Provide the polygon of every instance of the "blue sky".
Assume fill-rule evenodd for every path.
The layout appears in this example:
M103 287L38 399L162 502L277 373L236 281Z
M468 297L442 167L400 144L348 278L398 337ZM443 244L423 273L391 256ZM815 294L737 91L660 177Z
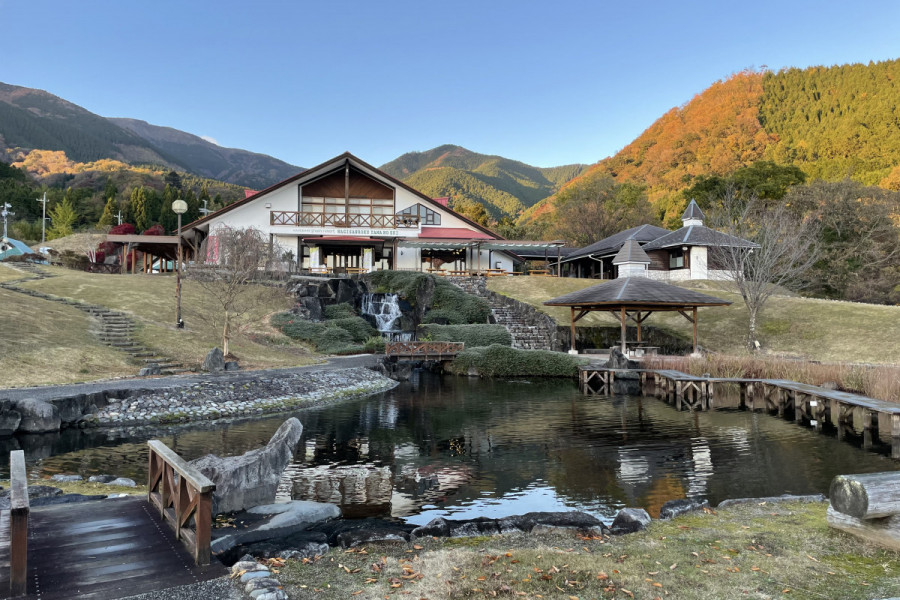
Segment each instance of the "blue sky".
M588 2L458 1L445 3L377 1L357 2L258 1L0 0L3 40L0 81L47 90L103 116L136 118L215 139L219 144L269 154L298 166L313 166L347 149L376 166L409 151L426 150L444 143L459 144L477 152L497 154L539 166L595 162L625 146L668 109L683 104L712 83L744 68L828 65L900 58L900 1L722 2Z

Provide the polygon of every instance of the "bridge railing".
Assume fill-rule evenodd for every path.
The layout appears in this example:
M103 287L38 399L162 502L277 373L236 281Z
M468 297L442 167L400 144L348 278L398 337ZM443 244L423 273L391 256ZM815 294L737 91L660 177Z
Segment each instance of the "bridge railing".
M26 595L27 579L27 547L28 525L30 506L29 502L24 454L22 450L10 451L10 597L17 597Z
M182 541L191 553L197 565L207 565L210 561L210 542L212 519L212 495L216 487L214 483L161 442L157 440L149 440L148 501L159 510L162 519L169 522L175 530L176 537Z
M389 342L385 344L385 355L409 358L419 358L424 360L431 359L441 359L447 357L454 357L464 350L464 342L428 341L401 341L399 342Z

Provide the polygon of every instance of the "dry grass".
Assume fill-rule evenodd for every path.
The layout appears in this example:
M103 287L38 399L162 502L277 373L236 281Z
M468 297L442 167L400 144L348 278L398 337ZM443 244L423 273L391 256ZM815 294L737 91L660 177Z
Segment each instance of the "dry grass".
M77 233L65 237L49 240L44 244L36 244L31 248L36 251L42 246L50 247L61 253L70 250L78 254L84 254L90 249L96 249L100 243L106 241L107 233Z
M772 297L764 310L760 327L759 338L766 354L823 361L861 362L883 364L898 364L900 360L900 307L841 302L797 297L785 294ZM745 345L747 322L746 308L738 295L727 289L728 283L701 282L687 282L685 286L734 302L730 307L706 308L699 311L700 345L714 352L746 355ZM596 284L593 280L564 278L512 277L489 279L489 288L496 292L521 300L549 314L561 325L568 325L570 317L568 308L546 307L540 303L551 298ZM690 340L691 325L679 315L671 313L656 313L646 323ZM576 324L580 326L618 326L618 321L608 314L592 313Z
M147 495L147 486L139 484L135 487L114 486L98 483L93 483L86 480L73 482L59 482L46 478L47 479L33 480L29 481L29 485L45 485L63 490L63 494L77 494L88 495L111 494L143 495ZM10 481L6 480L0 480L0 485L8 487Z
M0 368L4 373L0 386L20 386L88 380L120 375L135 375L137 363L129 364L124 354L101 345L88 331L93 321L78 309L10 292L1 292L3 296L3 306L9 318L0 323ZM183 303L187 330L177 330L173 325L175 318L175 282L172 276L148 275L108 275L92 274L56 267L44 267L53 277L25 282L22 286L58 296L104 306L129 313L138 324L135 336L139 341L189 366L198 366L210 348L222 345L221 332L197 319L191 319L192 311L212 311L214 306L199 287L188 281L183 285ZM259 368L301 366L318 360L305 346L294 343L268 326L268 314L289 308L293 301L279 288L267 288L265 300L253 308L251 324L232 339L231 351L240 361L243 368Z
M841 389L888 401L900 402L900 367L890 366L863 365L850 363L816 363L800 360L787 360L771 357L709 355L701 358L679 357L648 357L644 362L648 368L674 369L694 375L709 374L714 377L740 377L766 379L786 379L814 385L835 384Z
M0 263L0 282L9 281L20 279L28 276L8 266L3 263Z
M707 514L701 513L666 522L654 522L646 532L610 539L586 539L571 535L509 536L420 541L415 544L381 545L350 551L333 550L329 555L308 564L289 562L278 575L291 598L362 598L371 600L395 596L436 600L448 598L621 598L703 600L794 598L873 598L894 594L900 566L897 553L877 549L827 527L824 504L742 505Z
M20 387L39 384L71 383L136 374L136 366L128 362L125 355L101 344L89 330L93 324L88 316L76 308L0 289L0 306L4 315L0 319L0 387Z

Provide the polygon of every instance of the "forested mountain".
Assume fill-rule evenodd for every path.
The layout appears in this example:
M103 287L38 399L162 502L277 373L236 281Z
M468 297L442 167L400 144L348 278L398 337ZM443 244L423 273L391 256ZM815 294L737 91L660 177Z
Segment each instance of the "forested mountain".
M107 119L45 91L0 83L0 152L11 149L64 151L69 159L84 163L105 159L114 159L134 165L146 164L159 166L258 189L264 188L299 172L300 168L268 156L237 149L223 148L191 134L130 119Z
M809 180L837 181L846 178L862 183L897 190L900 184L900 59L886 62L763 72L745 71L712 85L683 106L671 109L619 153L588 168L580 177L612 176L617 182L643 185L660 218L671 223L680 214L687 201L684 193L704 178L727 175L761 161L800 168ZM552 197L526 212L519 224L538 225L552 219L553 203Z
M379 168L431 197L451 197L451 206L456 207L476 202L484 205L492 218L515 217L527 208L552 194L563 184L585 170L585 165L570 165L548 168L539 168L498 156L479 154L455 145L443 145L428 151L407 153Z

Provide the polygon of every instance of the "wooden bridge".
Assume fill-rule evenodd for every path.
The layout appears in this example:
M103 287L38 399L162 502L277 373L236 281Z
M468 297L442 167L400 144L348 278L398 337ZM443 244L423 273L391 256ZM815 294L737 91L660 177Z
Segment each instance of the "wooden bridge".
M820 432L827 422L836 428L840 440L850 431L862 430L864 448L869 450L879 437L891 445L893 458L900 458L900 403L888 402L842 391L832 390L788 380L739 378L698 377L674 370L637 369L627 370L588 365L579 368L579 384L584 394L611 394L617 373L640 372L642 387L657 397L675 405L678 410L711 410L714 406L716 397L726 385L736 386L739 391L739 408L777 413L779 417L792 418L796 423L809 422Z
M159 441L150 441L150 497L134 497L35 507L29 507L22 450L11 453L11 489L15 490L14 510L0 512L0 598L28 597L43 600L105 600L130 596L226 576L227 569L217 561L210 562L211 493L216 486ZM168 520L173 527L163 526Z
M464 342L425 341L410 341L406 342L389 342L385 344L385 356L417 360L440 361L453 359L464 350Z

